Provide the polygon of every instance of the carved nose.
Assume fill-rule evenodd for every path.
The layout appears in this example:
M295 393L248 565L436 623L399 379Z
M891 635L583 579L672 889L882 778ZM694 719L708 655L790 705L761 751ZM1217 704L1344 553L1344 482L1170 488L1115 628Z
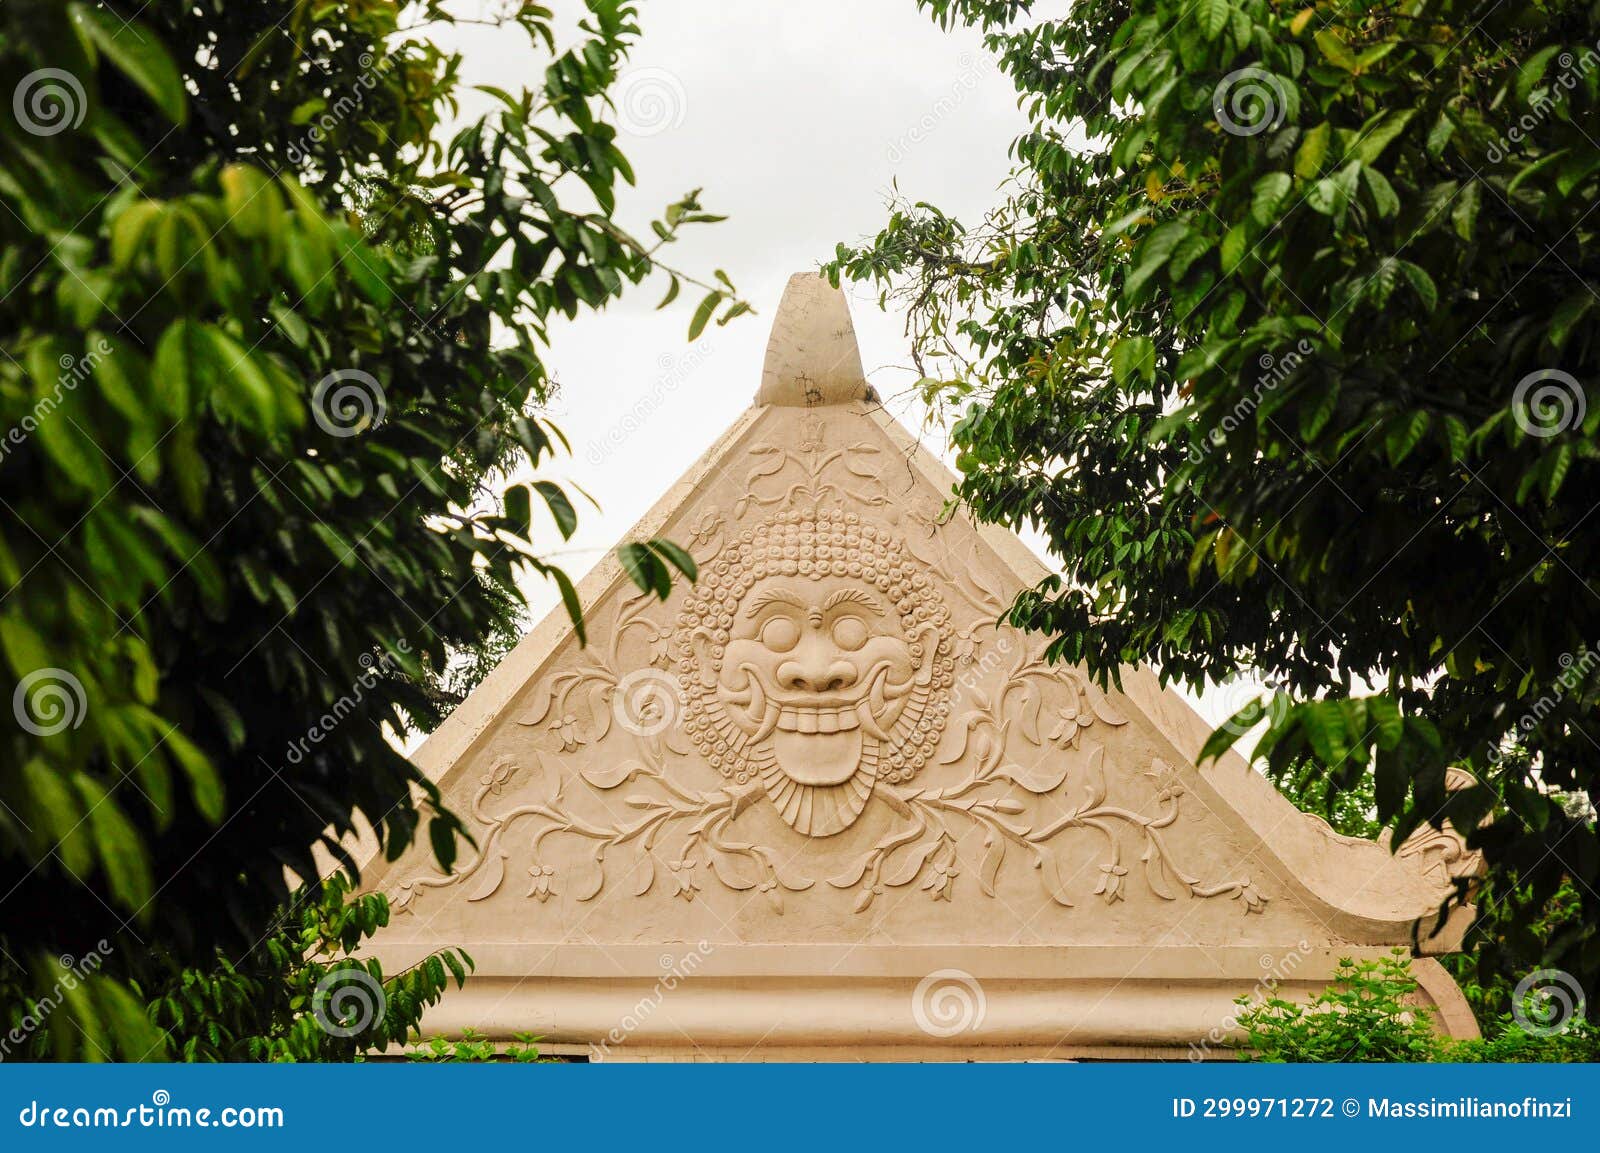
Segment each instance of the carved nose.
M857 680L856 670L849 663L841 661L804 661L790 660L781 664L776 672L779 686L790 691L820 693L834 692L851 687Z

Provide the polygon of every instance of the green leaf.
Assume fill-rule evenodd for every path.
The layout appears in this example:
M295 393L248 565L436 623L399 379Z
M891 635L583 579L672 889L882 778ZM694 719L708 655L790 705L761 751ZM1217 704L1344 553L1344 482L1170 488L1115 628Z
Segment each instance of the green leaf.
M1376 735L1376 745L1380 750L1397 748L1403 736L1403 719L1397 703L1389 696L1379 695L1366 698L1367 718L1372 725Z
M577 513L562 488L551 480L534 481L533 486L543 498L551 513L564 540L570 540L577 526Z
M1313 41L1331 65L1348 72L1354 72L1358 64L1334 29L1325 29L1314 34Z
M1388 426L1385 437L1385 446L1389 464L1396 467L1407 458L1421 440L1426 431L1430 418L1429 411L1419 410L1407 417L1392 421Z
M1130 376L1136 373L1153 383L1155 364L1155 343L1148 337L1123 337L1113 345L1111 356L1113 379L1120 386L1125 385Z
M520 484L509 487L504 494L505 516L520 528L525 539L531 541L533 536L532 523L531 491L527 485Z
M192 798L199 813L211 824L217 824L223 818L225 806L224 788L220 777L209 759L175 726L169 726L165 734L164 745L172 762L188 779Z
M174 124L182 126L187 120L187 95L180 72L160 40L136 21L125 21L110 11L80 0L69 5L69 11L94 46L132 80Z
M1381 171L1375 168L1363 167L1361 171L1361 179L1367 190L1373 204L1374 211L1380 220L1395 216L1400 211L1401 203L1391 184Z
M1481 184L1477 179L1469 179L1461 188L1452 208L1451 219L1455 231L1463 240L1472 241L1479 209Z
M1219 258L1221 269L1224 275L1231 275L1249 252L1248 234L1246 225L1242 222L1233 226L1225 235L1220 247Z
M1331 134L1331 126L1328 121L1324 121L1306 132L1297 151L1294 166L1294 174L1303 180L1313 179L1320 172L1328 147Z
M1270 227L1275 221L1278 210L1291 189L1293 178L1286 172L1271 172L1259 178L1253 186L1250 212L1251 218L1264 227Z
M698 565L688 552L673 542L662 538L652 538L649 542L650 546L666 560L680 571L692 582L698 579Z
M1371 119L1362 128L1356 148L1356 156L1364 164L1374 164L1390 143L1401 134L1415 113L1414 108L1401 112L1389 112L1381 113Z
M712 290L701 302L694 313L689 326L688 339L693 341L699 338L713 314L723 298L723 294Z
M154 885L146 849L136 829L104 786L86 773L79 772L74 775L74 782L81 798L88 809L87 820L91 839L102 862L107 888L114 902L126 909L148 914L148 902L153 895Z
M1406 261L1398 261L1399 270L1422 304L1425 311L1432 313L1437 305L1437 289L1430 275L1419 265Z
M1204 35L1207 40L1216 40L1227 27L1231 13L1231 5L1228 0L1197 0L1195 11L1197 21Z

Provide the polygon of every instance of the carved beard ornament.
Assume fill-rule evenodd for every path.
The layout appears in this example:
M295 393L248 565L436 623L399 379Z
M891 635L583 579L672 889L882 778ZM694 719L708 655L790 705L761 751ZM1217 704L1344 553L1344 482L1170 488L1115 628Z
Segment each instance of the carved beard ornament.
M680 614L675 642L687 707L686 729L714 768L739 784L758 779L785 822L801 834L826 837L850 827L863 811L877 781L907 782L926 764L943 732L953 671L948 612L927 576L907 560L891 533L850 513L812 510L784 513L747 532L705 571Z

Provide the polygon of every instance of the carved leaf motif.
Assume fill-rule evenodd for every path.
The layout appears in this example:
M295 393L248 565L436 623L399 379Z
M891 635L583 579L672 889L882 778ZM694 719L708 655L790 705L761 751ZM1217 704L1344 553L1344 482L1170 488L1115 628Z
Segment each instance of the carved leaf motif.
M862 889L853 907L853 912L858 913L865 911L872 903L876 894L871 887Z
M614 687L610 684L602 681L595 684L589 689L589 705L595 728L593 740L598 741L604 738L610 730L612 719L611 699Z
M636 871L638 880L633 890L634 896L642 896L651 889L655 879L655 869L653 857L648 851L640 854L639 863Z
M516 723L523 726L536 726L547 718L555 695L553 685L545 683L535 696L529 711L516 719Z
M637 761L626 761L616 765L585 770L580 774L586 782L598 789L607 790L620 786L645 770L645 766Z
M985 834L984 846L986 851L981 866L979 876L980 888L985 895L994 896L997 877L1005 856L1005 843L1003 839L995 837L992 831Z
M726 887L741 891L755 887L756 881L745 877L735 868L730 859L723 854L715 852L708 853L711 866L718 878Z
M915 880L930 857L938 848L942 842L936 837L928 841L912 846L896 872L883 882L892 887L899 887L910 883Z
M1153 842L1148 842L1141 858L1144 863L1147 882L1158 897L1167 900L1175 900L1176 896L1171 887L1166 864L1164 858Z
M1107 696L1095 686L1091 684L1088 689L1091 708L1096 717L1103 722L1112 726L1121 726L1128 724L1128 718L1115 707Z
M1022 703L1018 712L1021 733L1027 740L1036 746L1042 744L1039 733L1039 717L1042 706L1042 697L1031 684L1026 684L1023 689Z
M855 459L858 455L875 456L880 452L877 447L864 443L858 443L850 446L845 457L845 464L848 471L855 476L866 479L879 480L879 473L866 469L857 467Z
M796 892L802 892L812 887L815 883L814 879L803 876L788 870L783 866L772 864L774 874L783 887Z
M955 744L938 760L942 764L951 764L961 759L965 754L968 742L973 728L985 718L983 713L975 710L966 714L963 723L957 727Z
M861 856L842 873L828 879L828 883L835 887L843 889L853 887L859 883L874 855L876 850L871 850ZM866 906L858 906L858 911Z
M1065 782L1069 767L1064 756L1048 757L1060 767L1052 768L1048 763L1028 766L1012 762L1004 765L991 774L993 778L1009 780L1035 795L1045 795L1055 791Z
M577 886L574 890L574 895L578 901L588 901L597 896L604 886L605 878L603 865L604 853L602 849L594 859L591 867L587 869L579 865Z
M1055 902L1065 907L1075 907L1066 894L1066 891L1055 856L1049 850L1039 849L1033 865L1042 872L1045 887Z
M1088 764L1086 772L1087 794L1086 808L1095 808L1104 803L1106 796L1106 783L1103 768L1103 746L1096 745L1090 751Z
M509 854L504 850L498 850L495 857L488 861L485 866L483 878L477 887L466 899L470 902L480 901L494 894L503 882L505 870L505 861Z

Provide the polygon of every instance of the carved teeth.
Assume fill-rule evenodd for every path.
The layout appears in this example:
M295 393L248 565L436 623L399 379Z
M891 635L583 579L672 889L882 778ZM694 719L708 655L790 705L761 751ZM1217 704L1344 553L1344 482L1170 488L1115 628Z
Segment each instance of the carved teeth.
M856 707L846 706L834 708L813 708L789 705L782 708L777 714L776 726L779 730L804 734L830 734L855 730L860 723Z

